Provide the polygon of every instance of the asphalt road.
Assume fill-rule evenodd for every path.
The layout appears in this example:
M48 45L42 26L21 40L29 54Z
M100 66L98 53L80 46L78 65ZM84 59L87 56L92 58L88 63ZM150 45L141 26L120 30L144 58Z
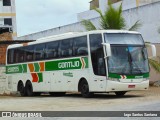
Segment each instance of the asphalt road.
M96 94L93 98L85 99L87 98L82 98L80 94L68 94L62 97L53 97L48 95L44 95L36 97L29 97L9 96L0 96L0 111L160 111L160 88L151 88L147 91L129 92L123 97L117 97L113 94ZM62 118L56 117L53 119L60 120L67 120L69 119L73 120L82 119L90 120L91 118L72 118L74 117L68 118ZM157 119L159 118L153 117L155 118L146 117L148 118L137 118L135 119L139 120L146 119L152 120ZM94 118L91 119L94 119L98 120L109 119L118 119L116 118ZM123 118L117 118L121 120L125 120ZM34 120L39 119L41 119L39 118L34 118ZM48 120L54 118L46 118ZM13 119L17 120L17 117ZM134 118L130 118L134 120L135 118ZM11 118L6 118L9 119Z

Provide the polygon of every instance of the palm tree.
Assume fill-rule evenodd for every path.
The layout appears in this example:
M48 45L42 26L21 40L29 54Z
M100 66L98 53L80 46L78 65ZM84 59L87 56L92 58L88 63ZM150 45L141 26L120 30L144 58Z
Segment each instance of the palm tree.
M109 6L107 10L105 11L104 15L103 15L102 11L96 8L95 7L95 11L99 13L100 17L100 28L96 28L96 26L89 20L84 20L83 19L82 24L86 29L88 31L95 30L100 29L98 30L109 29L119 29L117 30L124 29L128 29L125 27L127 27L124 17L122 15L122 3L118 9L115 9L110 3ZM154 59L156 58L149 58L149 62L150 66L154 68L154 70L160 73L160 64L159 62ZM135 31L141 27L142 25L139 20L135 22L128 30L133 31Z
M101 28L96 28L96 26L89 20L83 20L82 23L86 29L86 30L91 31L91 30L104 29L126 29L126 23L124 17L122 15L122 3L118 9L113 8L111 4L110 4L108 9L107 10L106 12L105 10L104 16L102 12L102 11L96 8L94 10L99 13L100 17L100 24ZM128 30L132 31L137 30L140 26L141 28L142 23L141 25L140 21L136 21Z

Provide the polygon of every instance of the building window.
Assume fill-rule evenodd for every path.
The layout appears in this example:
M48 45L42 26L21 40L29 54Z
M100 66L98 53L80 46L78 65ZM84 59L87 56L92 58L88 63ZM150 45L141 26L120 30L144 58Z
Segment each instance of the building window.
M11 6L11 0L3 0L3 6Z
M12 19L10 18L4 18L4 25L8 25L12 26Z

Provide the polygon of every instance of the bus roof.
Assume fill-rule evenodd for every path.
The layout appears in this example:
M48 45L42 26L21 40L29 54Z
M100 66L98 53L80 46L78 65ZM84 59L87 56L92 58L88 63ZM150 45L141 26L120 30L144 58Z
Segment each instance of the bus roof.
M89 34L104 33L122 33L137 34L141 34L138 32L134 31L120 30L93 30L95 31L80 32L72 32L61 34L50 36L38 39L37 40L33 42L29 42L28 45L32 45L40 43L48 42L56 40L60 40L65 39L72 37L74 38L75 37L81 36ZM24 45L22 44L13 44L15 45L10 45L9 44L8 49L12 48L21 47Z

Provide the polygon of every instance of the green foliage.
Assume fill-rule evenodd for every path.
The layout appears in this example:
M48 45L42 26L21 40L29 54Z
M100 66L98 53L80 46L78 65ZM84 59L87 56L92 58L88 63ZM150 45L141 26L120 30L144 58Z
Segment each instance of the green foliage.
M149 58L149 63L152 68L155 68L153 69L157 72L160 72L160 63L157 61L153 59Z
M106 21L101 21L101 25L103 29L124 29L126 26L125 20L122 15L122 3L118 9L112 8L114 7L110 4L108 9L107 10L106 12L105 10L104 19Z
M83 24L84 26L87 31L96 30L96 28L93 23L89 20L83 20L82 22L82 26Z
M136 21L134 25L133 24L129 30L130 31L135 31L139 29L142 25L142 22L141 24L139 20L137 21Z
M122 14L122 4L118 7L120 8L115 9L110 3L109 6L107 10L105 11L104 16L102 12L102 11L97 8L94 8L94 9L100 16L100 28L98 28L98 29L118 29L118 30L122 29L126 29L126 23L124 18ZM89 20L84 20L83 19L82 24L86 29L86 30L90 31L91 30L96 30L97 28L96 28L93 23ZM135 25L130 26L132 27L128 29L130 30L136 30L140 28L142 24L141 25L140 21L137 21L133 24Z

